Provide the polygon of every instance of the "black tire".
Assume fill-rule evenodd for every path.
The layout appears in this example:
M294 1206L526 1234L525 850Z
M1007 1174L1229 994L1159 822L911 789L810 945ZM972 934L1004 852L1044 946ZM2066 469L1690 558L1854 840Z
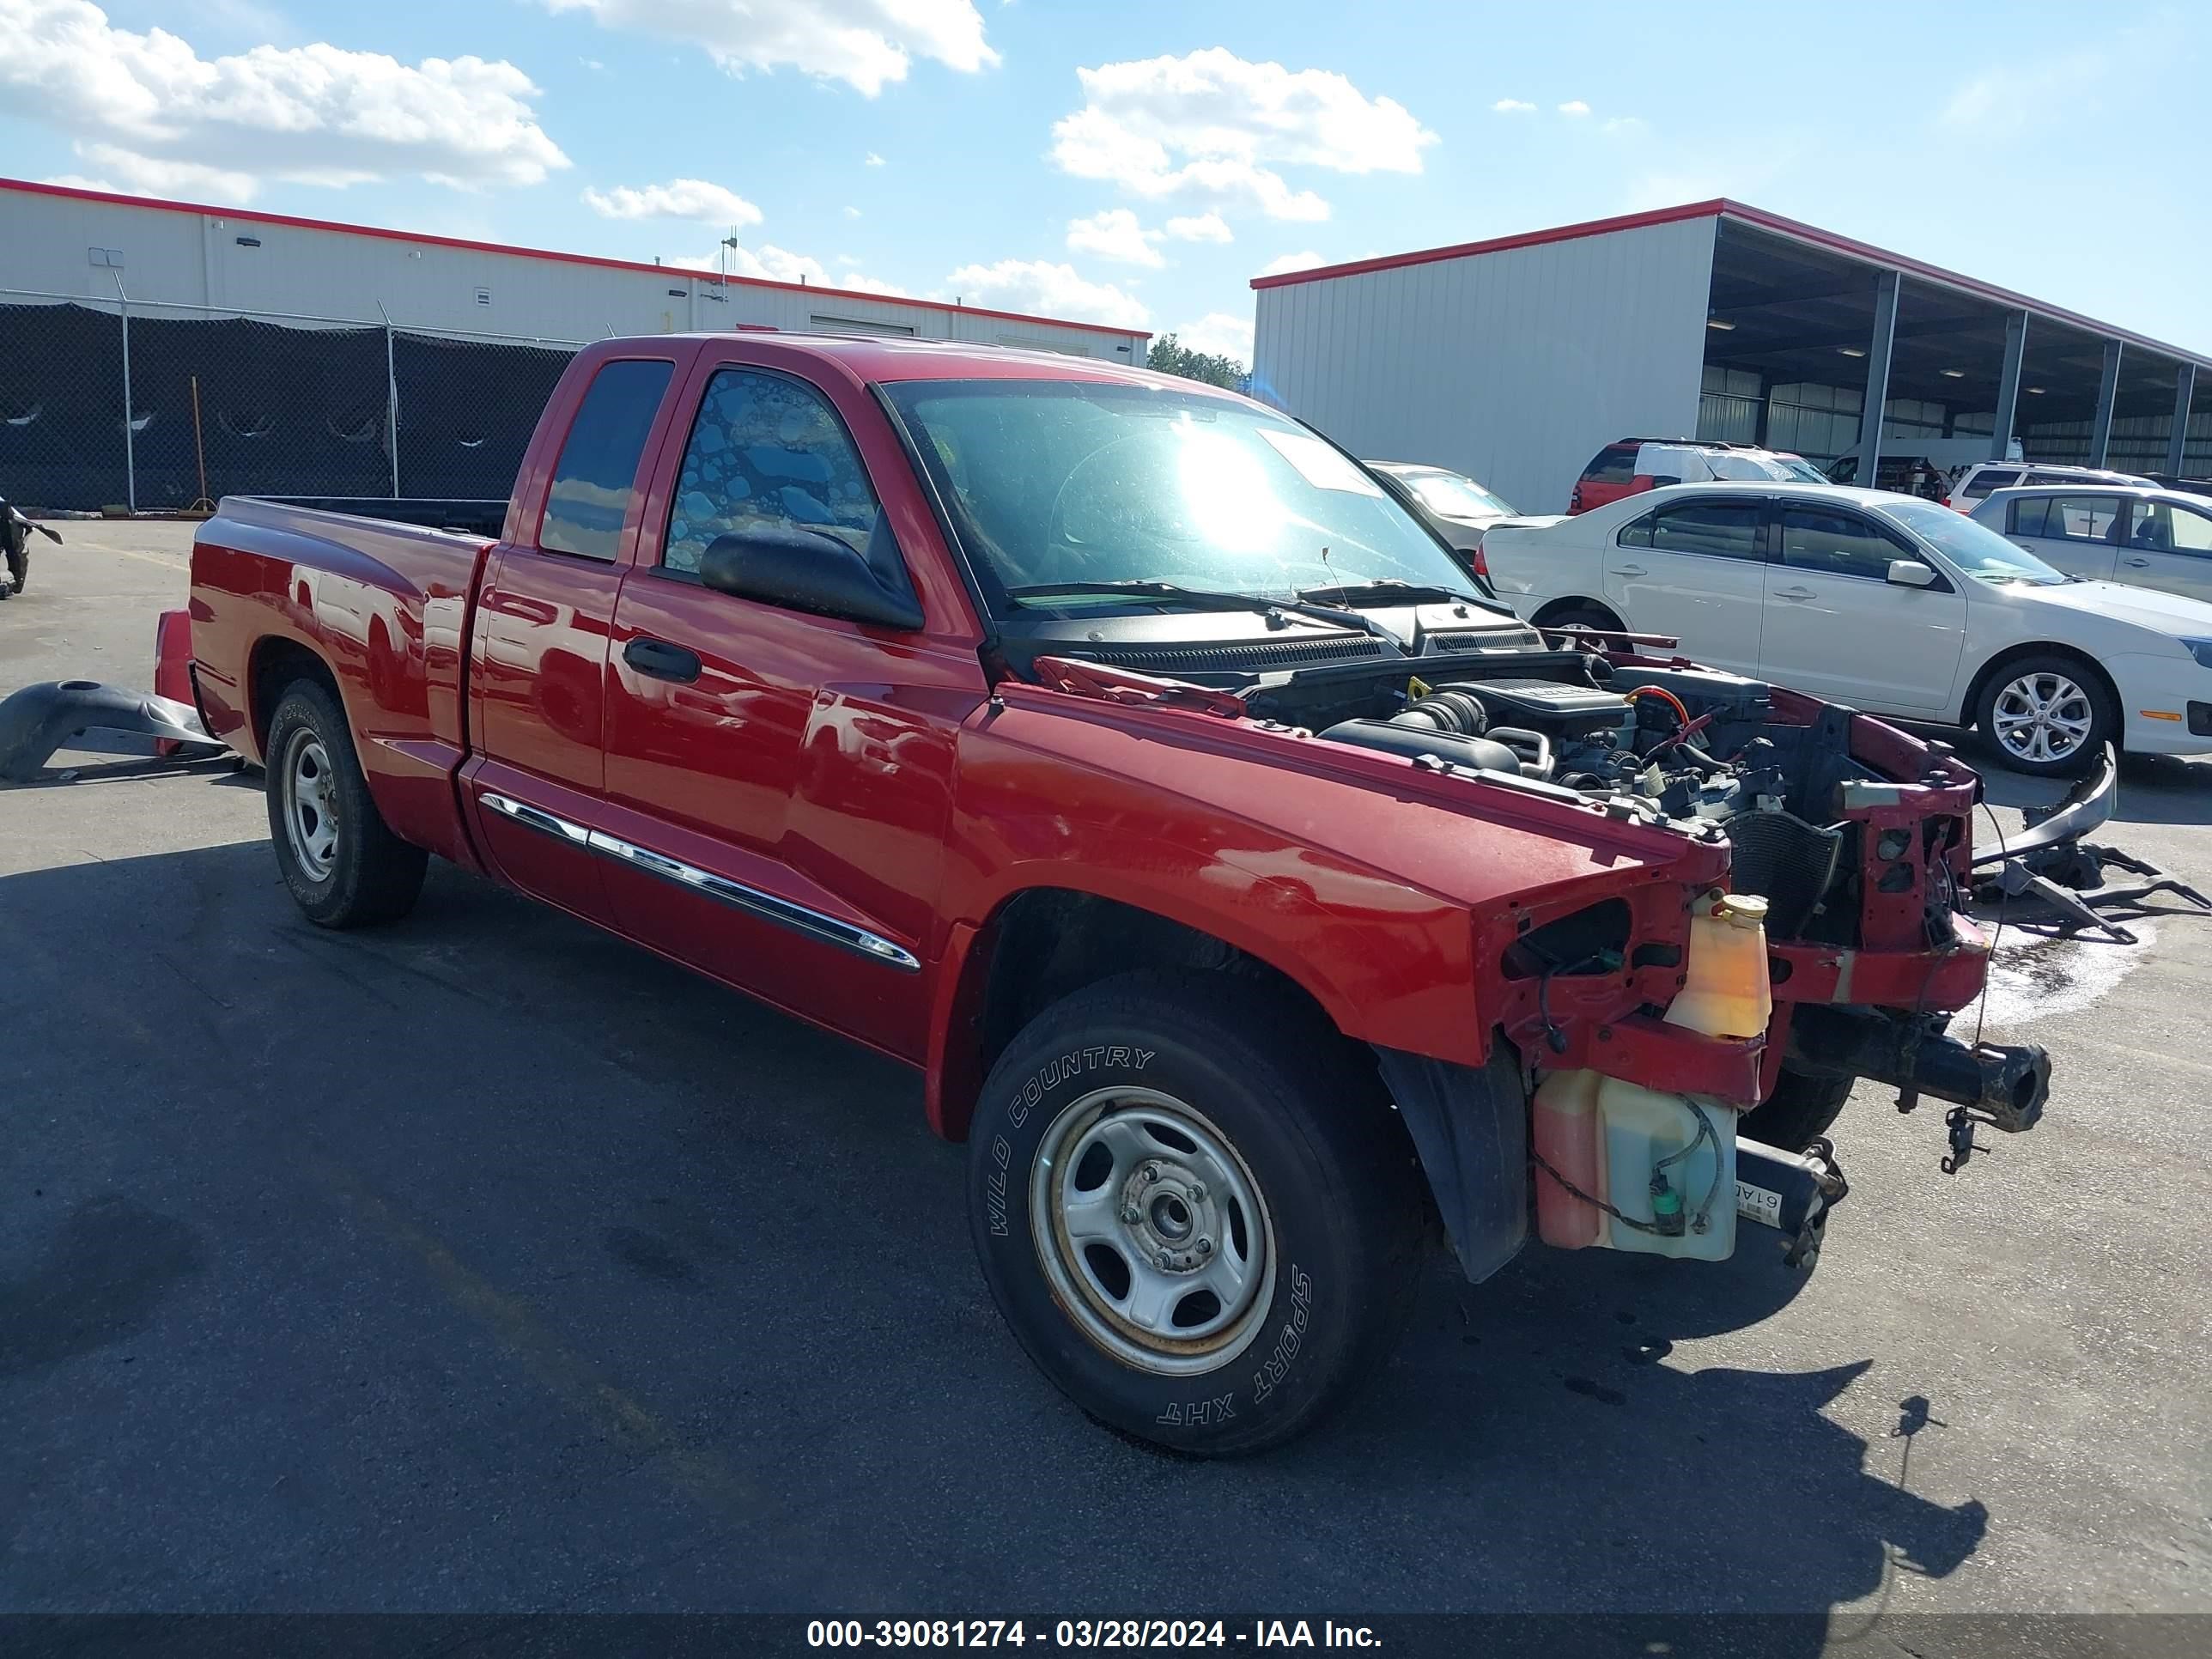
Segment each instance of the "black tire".
M1613 636L1607 643L1619 640L1623 626L1620 619L1591 606L1577 606L1547 617L1539 628L1583 628Z
M428 854L395 836L377 810L354 747L345 717L333 694L319 682L301 679L285 689L270 720L265 753L265 793L271 837L283 878L304 914L319 926L343 929L386 922L404 915L414 905L425 877ZM296 836L287 817L307 800L325 802L329 813L311 807L301 818L314 827ZM313 791L301 781L301 762L313 757ZM327 848L319 860L314 849L327 831Z
M1342 1402L1389 1354L1403 1328L1417 1283L1428 1214L1411 1143L1376 1079L1310 1012L1264 987L1214 974L1133 973L1086 988L1048 1008L1016 1036L990 1073L970 1134L969 1218L983 1273L1004 1318L1033 1361L1080 1409L1110 1428L1185 1454L1213 1456L1252 1453L1292 1439ZM1120 1262L1126 1312L1139 1306L1132 1249L1150 1254L1146 1240L1188 1246L1182 1258L1148 1280L1176 1285L1161 1321L1170 1340L1150 1341L1108 1306L1112 1263ZM1064 1249L1055 1170L1073 1195L1108 1194L1117 1244ZM1249 1291L1212 1304L1223 1330L1175 1347L1174 1328L1203 1327L1209 1291L1195 1283L1209 1264L1232 1268L1240 1246ZM1140 1117L1196 1131L1178 1146ZM1204 1261L1206 1228L1221 1233L1218 1265ZM1091 1134L1131 1137L1131 1158ZM1032 1218L1054 1218L1042 1249ZM1165 1232L1183 1195L1183 1232ZM1196 1180L1222 1168L1228 1174L1209 1191ZM1239 1182L1254 1199L1256 1218L1238 1200ZM1112 1174L1093 1169L1103 1151Z
M2108 743L2118 744L2122 719L2115 699L2100 675L2080 659L2057 653L2043 653L2008 663L1991 672L1978 695L1972 719L1985 746L2006 768L2033 776L2073 776L2087 770ZM2060 682L2072 689L2089 711L2088 735L2063 754L2044 761L2014 750L1997 735L1998 702L2023 681L2042 679L2057 696Z
M1763 1103L1741 1115L1738 1126L1741 1133L1750 1139L1790 1152L1803 1152L1833 1124L1850 1095L1856 1078L1796 1072L1784 1066L1772 1093Z
M6 560L8 581L0 585L0 597L11 597L24 591L27 585L29 554L27 548L19 553L10 554Z

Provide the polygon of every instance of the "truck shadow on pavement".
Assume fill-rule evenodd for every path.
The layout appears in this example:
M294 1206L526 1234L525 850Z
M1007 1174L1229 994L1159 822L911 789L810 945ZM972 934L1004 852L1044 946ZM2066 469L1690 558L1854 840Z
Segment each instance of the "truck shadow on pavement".
M963 1209L962 1152L927 1135L914 1074L441 864L412 918L377 932L331 936L298 918L259 841L0 877L0 957L17 977L9 1084L41 1109L18 1116L0 1209L0 1328L21 1322L0 1369L0 1413L20 1428L0 1464L43 1470L21 1534L64 1525L73 1464L123 1406L83 1382L131 1334L134 1432L200 1446L210 1467L283 1465L285 1500L153 1469L144 1516L12 1572L6 1601L85 1605L171 1528L259 1526L315 1552L315 1575L290 1591L309 1604L438 1609L750 1606L875 1614L945 1605L999 1612L1789 1613L1759 1650L1818 1652L1830 1607L1959 1568L1989 1524L1980 1504L1919 1497L1904 1481L1911 1446L1965 1411L1856 1358L1808 1370L1689 1367L1675 1345L1758 1325L1806 1288L1754 1235L1723 1265L1531 1250L1480 1287L1431 1269L1406 1346L1343 1417L1278 1455L1220 1465L1173 1460L1094 1429L1032 1371L998 1321L975 1269ZM258 1605L251 1581L133 1579L149 1605ZM1128 1520L1171 1515L1176 1538L1238 1540L1200 1572ZM1893 1433L1870 1445L1828 1409L1880 1385ZM373 1399L399 1430L315 1402ZM497 1528L468 1502L471 1484L498 1495ZM256 1241L283 1239L281 1271Z

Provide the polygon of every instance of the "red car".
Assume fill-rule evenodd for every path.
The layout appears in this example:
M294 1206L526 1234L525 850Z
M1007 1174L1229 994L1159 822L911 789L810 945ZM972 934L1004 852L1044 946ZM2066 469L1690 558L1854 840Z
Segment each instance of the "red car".
M306 915L332 928L396 921L437 854L916 1067L932 1127L970 1146L968 1206L983 1272L1014 1335L1086 1412L1127 1431L1201 1454L1253 1450L1301 1432L1388 1352L1435 1222L1477 1279L1528 1239L1711 1257L1731 1249L1740 1213L1808 1263L1841 1184L1821 1135L1856 1075L1880 1075L2022 1128L2041 1110L2048 1072L2039 1050L1967 1049L1941 1028L1983 985L1986 936L1960 912L1977 780L1947 754L1864 717L1662 656L1601 656L1534 630L1477 592L1444 547L1341 451L1255 402L1141 370L951 343L750 334L604 341L579 354L544 412L508 502L228 501L195 539L190 675L207 726L264 766L277 868Z

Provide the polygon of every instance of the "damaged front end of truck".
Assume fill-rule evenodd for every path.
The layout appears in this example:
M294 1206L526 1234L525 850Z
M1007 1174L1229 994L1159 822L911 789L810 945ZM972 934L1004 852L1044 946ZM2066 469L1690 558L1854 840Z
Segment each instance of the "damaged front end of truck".
M1472 810L1485 799L1537 817L1563 809L1668 835L1676 855L1508 897L1472 914L1475 1003L1491 1040L1484 1065L1462 1064L1377 1043L1379 1068L1414 1142L1446 1231L1470 1279L1487 1278L1534 1235L1556 1248L1607 1248L1707 1260L1732 1255L1739 1222L1760 1229L1790 1267L1816 1261L1826 1218L1849 1190L1826 1129L1857 1079L1893 1088L1901 1112L1940 1101L1943 1133L1929 1160L1950 1173L1971 1158L1978 1127L2015 1133L2034 1126L2050 1091L2050 1061L2041 1048L1962 1040L1947 1027L1983 993L1992 942L1969 912L1978 779L1948 750L1850 710L1622 642L1606 651L1531 638L1517 652L1389 670L1332 667L1209 688L1062 659L1036 665L1048 684L1115 700L1176 702L1255 726L1279 742L1379 750L1431 784L1463 780Z

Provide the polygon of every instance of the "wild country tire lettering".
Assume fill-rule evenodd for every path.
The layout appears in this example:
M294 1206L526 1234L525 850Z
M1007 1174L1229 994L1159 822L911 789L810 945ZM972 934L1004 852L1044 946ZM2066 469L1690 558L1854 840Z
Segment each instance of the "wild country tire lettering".
M1065 1082L1105 1066L1141 1071L1156 1054L1156 1051L1124 1045L1099 1045L1068 1051L1048 1060L1020 1085L1005 1114L1009 1126L1018 1130L1046 1094ZM987 1205L992 1236L1007 1237L1006 1189L1012 1149L1003 1135L994 1134L990 1150L994 1167L987 1179Z

